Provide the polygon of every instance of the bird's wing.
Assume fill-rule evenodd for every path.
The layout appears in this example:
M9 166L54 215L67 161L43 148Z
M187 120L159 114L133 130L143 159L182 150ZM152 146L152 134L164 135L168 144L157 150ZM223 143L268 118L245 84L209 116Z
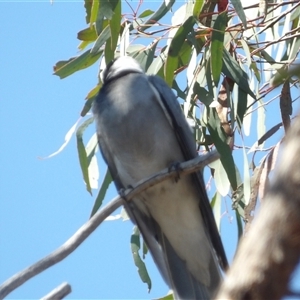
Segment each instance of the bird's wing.
M159 93L162 103L164 112L167 114L167 118L171 120L175 132L180 146L186 160L194 159L197 155L195 142L191 134L191 130L184 116L175 96L172 91L162 79L157 76L148 76L149 81L157 91ZM205 224L207 229L207 233L219 259L219 262L223 270L227 269L228 264L225 252L223 246L216 224L214 217L206 191L202 174L198 172L192 175L194 183L197 188L199 199L199 207Z
M160 245L157 240L157 235L161 236L163 234L160 229L159 225L157 223L151 216L146 214L138 208L134 201L128 201L127 202L125 198L124 206L130 218L138 227L156 264L159 269L162 276L168 285L171 286L170 278L169 277L165 259L162 249ZM99 147L103 158L108 167L117 190L119 192L128 187L123 184L119 176L118 170L115 164L115 160L112 156L113 151L109 149L110 146L108 142L106 137L101 134L101 128L97 127L97 132ZM107 103L105 94L104 90L100 90L99 94L97 97L101 99L102 105ZM93 108L93 112L96 118L100 111L98 102L94 100ZM105 106L101 108L105 111Z

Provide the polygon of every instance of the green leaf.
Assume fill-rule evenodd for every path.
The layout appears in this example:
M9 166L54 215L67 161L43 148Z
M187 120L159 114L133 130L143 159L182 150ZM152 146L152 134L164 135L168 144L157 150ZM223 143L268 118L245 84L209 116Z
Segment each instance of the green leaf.
M98 83L93 89L89 91L85 99L89 99L93 97L97 96L97 93L98 95L100 89L102 86L102 84Z
M217 161L213 163L209 166L215 169L214 175L215 183L217 190L220 194L220 195L225 197L228 195L230 188L230 182L229 182L227 174L220 160Z
M98 150L98 144L97 133L94 133L88 142L85 148L87 156L88 164L88 169L89 179L90 185L92 189L98 189L99 173L99 168L96 155L95 154L97 148Z
M227 13L226 11L220 14L219 14L214 24L211 39L211 57L213 57L213 59L211 59L211 70L214 82L217 87L219 82L223 63L223 59L222 55L219 55L223 52L224 44L224 39L225 31L227 24L228 20Z
M138 17L139 18L143 18L153 14L155 12L149 9L147 9L143 11Z
M246 17L244 11L244 10L240 1L241 0L231 0L231 2L233 6L234 7L236 12L243 24L246 30L247 26L247 22Z
M207 106L209 106L214 100L213 95L212 95L204 88L197 82L194 85L194 93L198 95L198 99L204 104Z
M192 51L192 46L190 42L185 41L182 46L179 53L179 63L178 67L184 67L188 65L189 66L190 66L189 62L190 62Z
M120 0L100 0L99 3L99 8L100 18L103 19L105 18L109 20L113 17L114 12L113 10L113 6L116 4L114 3Z
M185 100L186 96L186 93L183 92L178 85L176 81L177 80L173 80L173 82L172 89L173 89L177 92L177 96L184 100Z
M100 49L110 37L111 35L111 33L110 28L109 23L100 34L97 39L95 43L90 52L93 55L97 55L99 53Z
M240 240L242 238L243 234L243 226L242 222L241 217L237 210L236 211L236 217L238 232L238 240Z
M261 74L257 66L256 62L252 62L250 65L250 67L253 71L258 82L260 83L261 81Z
M242 70L238 64L233 58L228 51L224 48L223 51L223 63L222 72L227 76L230 78L242 89L254 99L256 99L256 97L252 90L250 89L248 81L248 77L246 73Z
M78 49L81 51L82 51L92 42L90 41L83 41L78 45Z
M244 185L243 183L244 193L245 205L248 205L250 200L251 194L250 173L249 175L249 164L247 155L244 144L243 142L243 148L244 166Z
M166 54L162 53L156 57L152 62L148 69L147 70L147 74L150 75L159 75L157 74L161 71L166 59L165 55Z
M92 1L90 0L84 0L84 5L86 13L86 23L89 24L90 22L91 13Z
M94 27L90 28L91 27L84 29L78 32L77 34L77 38L82 41L95 41L97 39L97 35L96 31Z
M108 63L111 62L114 58L114 51L111 51L111 38L109 38L106 42L104 50L104 56L106 65L110 64Z
M112 181L113 181L110 173L108 169L107 170L100 188L94 204L90 217L92 217L98 210L101 206L105 197L107 190Z
M207 126L216 148L220 154L220 159L229 179L231 186L234 191L237 189L237 181L234 161L232 156L232 152L227 142L226 136L222 129L220 122L215 109L209 109L209 118Z
M83 142L83 138L82 137L84 132L89 125L93 123L94 119L93 117L88 119L77 129L76 135L77 141L77 148L80 165L83 176L84 182L85 182L87 191L92 195L92 193L89 178L88 168L89 164L85 147Z
M221 214L222 198L220 194L221 193L216 192L211 201L211 206L213 210L218 230L220 232Z
M110 0L111 5L113 12L113 14L109 23L111 33L110 34L111 39L110 42L108 50L114 53L117 45L119 36L121 19L121 0ZM112 57L113 60L114 56L114 54Z
M136 61L140 64L143 69L143 70L147 70L151 64L153 60L155 52L156 46L158 44L154 44L152 48L144 50L145 51L140 52L135 56L134 57Z
M282 122L278 123L278 124L274 126L270 129L262 136L261 136L257 142L257 144L258 146L264 142L279 130L282 126Z
M131 249L134 261L135 264L138 269L138 272L142 282L147 283L149 291L151 290L151 280L147 271L145 264L142 260L139 254L140 246L140 233L136 225L133 230L133 233L131 237Z
M202 0L196 0L198 1L194 1L193 14L194 17L198 19L201 11L204 5L204 2L206 1Z
M168 54L164 70L165 74L165 79L166 83L170 86L172 86L172 84L174 76L174 72L177 68L178 67L179 57L178 57L182 46L188 34L193 28L195 21L194 17L191 16L183 23L177 31L174 37L173 38L168 51Z
M143 249L143 257L145 260L145 257L148 252L148 248L145 242L143 240L143 246L142 251Z
M54 67L54 75L58 76L62 79L78 71L86 68L90 66L96 62L102 54L102 50L95 55L92 54L90 50L88 50L82 54L81 55L74 58L72 58L67 61L58 61Z
M238 90L238 95L237 112L237 124L238 124L240 129L242 128L244 116L247 109L247 95L244 90L239 87Z
M93 26L94 22L96 22L97 17L99 8L99 0L93 0L91 9L90 22L90 27L92 30Z
M247 43L244 39L240 39L240 42L242 46L244 51L245 51L246 57L247 58L246 61L247 66L250 68L251 62L252 62L251 55L249 47Z
M141 25L140 31L142 32L148 29L154 24L162 18L166 13L170 11L172 7L175 2L175 0L170 0L170 1L162 1L162 3L158 10L147 20L143 23L139 24ZM167 2L167 6L166 3L166 2Z
M166 296L160 297L154 300L174 300L175 299L173 293L169 293L171 294L167 294Z
M96 96L92 97L87 100L86 101L82 109L80 114L81 116L82 117L83 117L90 111L92 104L96 97L94 97Z

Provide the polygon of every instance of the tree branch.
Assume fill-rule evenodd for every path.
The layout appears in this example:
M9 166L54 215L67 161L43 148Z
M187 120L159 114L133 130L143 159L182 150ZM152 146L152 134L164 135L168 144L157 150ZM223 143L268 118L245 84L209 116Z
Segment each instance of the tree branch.
M67 295L71 293L71 287L67 282L63 283L54 289L49 293L42 298L40 299L43 300L51 300L55 299L56 300L60 300L64 298Z
M273 182L262 204L261 209L247 236L243 237L236 257L226 279L220 289L217 299L251 300L280 299L288 292L288 285L290 276L298 262L300 257L300 146L300 116L295 121L288 134L285 143L285 147L275 173Z
M88 221L81 227L78 230L72 237L56 250L49 255L5 281L0 287L0 299L4 298L11 292L27 281L31 278L57 263L61 261L75 250L99 225L118 208L121 206L124 200L118 196L111 201L99 211ZM123 193L127 201L128 201L144 190L157 184L169 178L180 175L187 175L204 168L208 164L218 159L219 155L217 152L213 151L203 155L199 156L192 160L185 162L179 164L178 169L174 170L170 170L167 168L148 178L139 181L132 189L128 189Z

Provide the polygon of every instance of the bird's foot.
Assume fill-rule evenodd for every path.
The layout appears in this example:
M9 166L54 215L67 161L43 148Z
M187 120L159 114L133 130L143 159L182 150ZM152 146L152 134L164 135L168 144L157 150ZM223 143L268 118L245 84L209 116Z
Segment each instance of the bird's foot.
M175 178L175 183L176 181L177 183L180 178L180 172L182 169L180 167L180 162L173 162L173 164L172 162L168 168L169 172L174 171L176 171L177 174L176 175L174 178Z
M124 200L124 201L128 202L127 197L126 197L128 193L129 188L131 191L133 188L134 187L130 185L125 189L126 188L122 188L119 190L119 194Z

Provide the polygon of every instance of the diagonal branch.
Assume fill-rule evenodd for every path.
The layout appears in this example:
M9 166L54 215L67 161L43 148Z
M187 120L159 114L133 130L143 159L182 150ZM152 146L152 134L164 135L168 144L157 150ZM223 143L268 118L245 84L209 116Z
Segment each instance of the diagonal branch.
M74 251L102 222L118 208L121 206L124 200L118 196L112 200L81 227L77 231L75 234L56 250L44 258L27 268L14 275L3 283L0 287L0 299L4 298L11 292L33 277L61 261ZM124 195L128 201L144 190L172 177L178 176L178 172L183 176L203 169L206 165L218 159L219 155L217 152L213 151L208 154L199 156L192 160L185 162L179 164L178 169L174 170L165 169L148 178L141 180L131 189L125 190Z

